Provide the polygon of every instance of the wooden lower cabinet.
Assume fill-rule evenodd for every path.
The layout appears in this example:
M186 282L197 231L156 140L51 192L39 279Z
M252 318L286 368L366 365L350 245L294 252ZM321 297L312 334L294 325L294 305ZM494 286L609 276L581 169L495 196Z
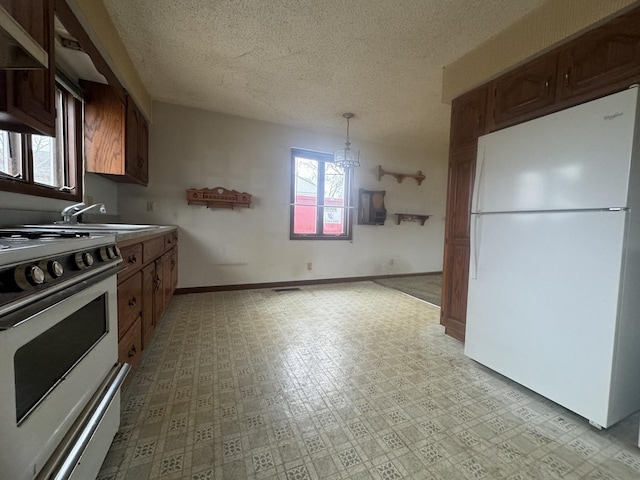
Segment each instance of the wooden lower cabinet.
M177 231L166 234L139 238L134 241L118 242L124 262L118 275L118 292L119 360L135 365L140 354L151 342L153 333L170 302L177 284Z
M141 317L138 317L129 329L127 330L119 341L118 345L119 357L119 361L123 363L128 363L134 367L138 362L143 348L142 344Z
M155 327L154 296L156 288L155 285L155 264L151 263L142 269L142 326L141 324L143 345L144 349L148 345Z

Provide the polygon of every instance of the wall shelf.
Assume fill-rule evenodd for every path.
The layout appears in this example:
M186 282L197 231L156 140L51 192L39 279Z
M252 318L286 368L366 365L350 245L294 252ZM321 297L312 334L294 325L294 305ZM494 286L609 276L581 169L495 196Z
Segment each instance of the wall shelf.
M401 224L401 221L413 222L420 222L421 226L425 225L425 221L429 219L431 215L418 214L400 213L395 213L397 225Z
M207 188L201 189L190 189L186 190L188 205L195 204L205 205L209 208L224 208L245 207L249 208L252 200L252 195L245 192L240 192L233 190L229 190L222 187L216 187L211 189Z
M398 183L402 183L405 178L413 178L417 181L418 185L421 185L422 181L426 178L420 170L415 174L407 174L394 172L390 172L386 171L380 166L378 166L378 181L380 181L383 176L388 175L395 177Z

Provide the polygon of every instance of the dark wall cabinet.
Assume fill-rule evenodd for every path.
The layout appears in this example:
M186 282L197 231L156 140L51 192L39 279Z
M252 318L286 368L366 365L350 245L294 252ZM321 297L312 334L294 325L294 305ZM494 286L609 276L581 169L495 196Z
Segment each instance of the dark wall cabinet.
M40 45L48 53L49 67L33 70L0 70L0 129L4 129L26 133L38 133L55 137L55 90L54 29L54 0L0 0L0 3Z
M470 242L469 237L469 223L478 137L486 133L519 123L618 91L640 81L640 8L636 8L601 25L480 87L455 99L452 103L447 205L443 267L443 280L441 322L447 334L463 341L465 334Z
M359 194L358 225L383 225L386 220L387 212L384 205L384 198L387 191L375 191L360 189Z
M85 146L86 168L88 172L102 174L115 181L148 185L148 123L131 98L127 95L124 104L110 86L92 82L81 82L86 97L85 112Z

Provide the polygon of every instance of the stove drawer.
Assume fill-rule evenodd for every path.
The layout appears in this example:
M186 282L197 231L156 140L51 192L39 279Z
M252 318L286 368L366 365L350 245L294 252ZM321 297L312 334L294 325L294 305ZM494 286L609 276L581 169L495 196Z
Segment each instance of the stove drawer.
M140 271L124 282L119 283L118 288L118 337L122 338L125 333L142 313L142 306L143 302L142 293L142 277Z

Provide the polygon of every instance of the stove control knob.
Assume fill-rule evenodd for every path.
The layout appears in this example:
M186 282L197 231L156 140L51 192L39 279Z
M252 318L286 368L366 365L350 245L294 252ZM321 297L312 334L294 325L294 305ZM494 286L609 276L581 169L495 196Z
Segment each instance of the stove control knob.
M103 261L108 261L112 256L111 251L111 247L109 246L105 246L107 247L101 247L99 250L99 260L105 262Z
M111 249L113 253L113 258L122 256L119 248L117 245L113 245L111 248Z
M45 274L42 268L37 265L20 265L14 271L14 279L19 288L25 291L30 290L34 287L45 282Z
M30 284L35 285L33 286L39 285L43 283L45 279L45 275L43 270L38 266L31 266L26 268L26 277Z
M85 269L93 265L94 261L93 255L88 252L77 252L74 257L74 262L77 268L81 269Z
M59 278L63 275L64 271L62 264L58 261L55 260L48 263L48 270L52 277L55 278Z

